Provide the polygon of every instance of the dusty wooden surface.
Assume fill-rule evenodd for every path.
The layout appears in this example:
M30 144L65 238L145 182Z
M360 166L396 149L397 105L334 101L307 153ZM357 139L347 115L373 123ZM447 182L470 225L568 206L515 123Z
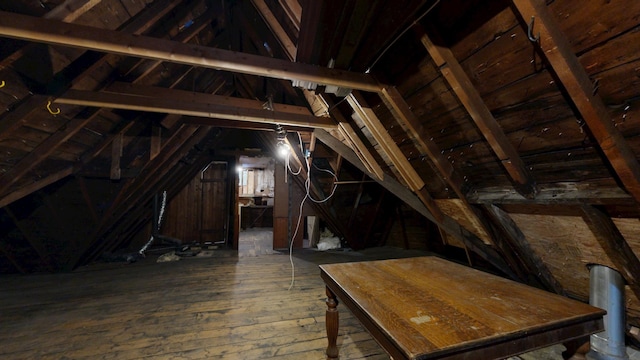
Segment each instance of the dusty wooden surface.
M353 312L390 353L394 358L421 359L465 359L471 357L486 359L496 359L599 331L603 328L601 319L604 314L603 310L576 301L475 270L435 257L415 257L417 258L321 265L322 276L330 290Z
M91 265L72 273L20 276L4 276L0 278L0 358L13 359L129 359L152 358L195 359L251 359L266 358L295 359L323 359L326 345L325 319L325 287L319 275L318 264L340 261L351 261L389 256L394 252L329 254L308 250L295 256L295 286L289 291L291 269L288 255L278 254L239 258L236 253L217 251L212 258L192 258L170 263L157 263L151 258L132 264L114 263ZM342 310L339 346L343 359L389 359L383 351L353 316ZM394 250L401 255L417 254L411 251Z

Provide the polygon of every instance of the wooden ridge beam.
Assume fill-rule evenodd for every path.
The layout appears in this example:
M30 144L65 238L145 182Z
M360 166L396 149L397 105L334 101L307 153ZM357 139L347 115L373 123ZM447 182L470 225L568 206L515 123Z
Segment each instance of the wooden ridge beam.
M397 197L414 210L421 214L426 218L438 225L438 227L462 241L468 249L474 252L508 276L515 280L519 280L519 278L504 260L501 255L475 235L467 230L449 216L443 215L443 221L437 220L417 195L394 179L386 174L383 179L377 179L375 175L369 172L350 148L324 130L317 128L314 132L318 140L322 142L352 164L377 182L383 187Z
M534 198L537 192L535 181L518 153L504 133L502 129L487 107L477 90L449 48L435 44L421 26L415 26L414 28L421 42L427 50L443 76L467 111L470 116L509 175L517 191L527 198Z
M206 95L210 102L186 102L170 97L161 96L153 97L137 96L115 93L84 91L72 89L54 101L55 103L97 107L106 107L110 108L195 116L207 118L218 118L232 120L285 125L305 127L335 128L336 126L332 119L301 114L281 111L272 111L256 107L262 106L262 102L250 100L255 106L239 106L230 98L213 95Z
M623 276L636 297L640 299L640 261L612 220L608 215L594 206L586 205L582 205L581 208L583 214L583 218L591 230L606 254Z
M305 81L314 83L377 92L380 88L378 82L369 75L327 68L279 59L190 44L184 44L174 41L143 36L136 36L116 31L66 23L6 12L0 12L0 36L55 45L74 47L117 54L165 61L279 79Z
M534 27L532 31L540 37L535 45L541 55L550 64L551 70L558 78L585 122L589 130L627 191L632 195L636 202L640 202L640 166L634 153L625 139L612 123L608 112L601 98L597 93L586 71L572 50L570 43L548 11L545 1L529 0L512 0L514 12L521 18L520 22L526 31L530 21Z

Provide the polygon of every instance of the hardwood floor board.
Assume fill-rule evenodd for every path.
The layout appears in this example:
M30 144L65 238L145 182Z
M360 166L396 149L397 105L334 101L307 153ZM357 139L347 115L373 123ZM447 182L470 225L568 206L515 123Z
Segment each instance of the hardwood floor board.
M327 344L324 318L326 309L324 289L317 265L323 263L365 260L397 256L397 250L387 248L388 253L325 253L310 251L294 252L295 270L295 286L289 291L291 271L288 256L280 254L245 257L229 256L195 259L184 259L174 263L156 263L148 258L133 264L97 264L88 266L72 273L1 277L0 311L3 315L0 330L0 358L23 359L132 359L146 358L163 359L250 359L262 357L288 359L322 359ZM376 358L383 352L346 308L340 307L341 326L340 332L342 359Z

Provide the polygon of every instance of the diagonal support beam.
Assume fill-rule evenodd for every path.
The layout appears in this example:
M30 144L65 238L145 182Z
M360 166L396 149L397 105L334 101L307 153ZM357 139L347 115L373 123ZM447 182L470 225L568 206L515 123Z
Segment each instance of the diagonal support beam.
M67 46L170 62L280 79L305 81L314 83L376 92L381 87L371 75L350 72L272 58L191 44L184 44L174 41L143 36L136 36L115 31L59 22L6 12L0 12L0 36L63 46Z
M546 289L565 296L566 294L562 286L555 278L544 262L531 247L525 236L520 229L507 212L496 206L490 204L485 206L486 211L488 212L490 217L509 241L508 247L511 247L517 256L517 260L522 263L528 268L528 272L539 279L540 282ZM502 253L511 252L510 249L506 248Z
M606 254L617 268L623 275L630 288L638 299L640 299L640 261L612 220L608 215L594 206L586 205L582 205L581 208L583 214L583 218L591 230Z
M319 140L336 152L383 187L401 200L413 209L438 225L438 227L462 241L468 249L474 252L516 281L520 279L511 269L498 252L486 244L474 234L468 231L453 219L447 215L443 215L443 221L438 221L418 196L412 192L393 178L385 174L383 179L377 179L375 175L369 172L351 149L327 132L321 129L316 129L314 132L318 140Z
M415 30L420 40L429 53L442 74L465 108L509 175L517 191L526 198L534 198L537 192L535 182L518 153L506 136L498 123L489 110L478 92L473 85L470 79L449 48L438 45L427 35L423 28L416 26Z
M570 43L548 11L545 1L531 0L512 0L513 8L515 13L521 17L520 21L526 32L529 21L535 20L533 32L539 35L539 40L536 44L539 48L539 53L544 57L570 97L618 177L626 189L636 201L640 203L640 166L631 148L620 132L616 129L610 120L606 107L600 96L596 92L588 75L571 48Z
M406 158L396 143L386 130L372 109L366 103L359 92L354 91L345 98L355 113L365 124L377 142L380 150L384 156L386 156L412 191L415 192L429 210L438 221L442 221L444 215L426 189L424 182L416 171Z
M64 143L94 119L98 112L94 110L91 115L83 119L75 118L70 121L61 129L41 143L4 174L0 179L0 194L5 194L14 183L45 160L56 151L59 146Z

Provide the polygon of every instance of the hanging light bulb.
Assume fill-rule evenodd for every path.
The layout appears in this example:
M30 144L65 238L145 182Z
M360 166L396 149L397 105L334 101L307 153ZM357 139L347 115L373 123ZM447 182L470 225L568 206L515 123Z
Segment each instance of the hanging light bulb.
M290 150L289 145L283 142L278 142L277 146L278 154L281 158L284 158L288 157Z
M286 137L287 133L285 129L283 128L278 124L276 128L277 136L277 146L276 144L278 155L283 158L287 158L289 154L290 150L290 148L286 141Z

